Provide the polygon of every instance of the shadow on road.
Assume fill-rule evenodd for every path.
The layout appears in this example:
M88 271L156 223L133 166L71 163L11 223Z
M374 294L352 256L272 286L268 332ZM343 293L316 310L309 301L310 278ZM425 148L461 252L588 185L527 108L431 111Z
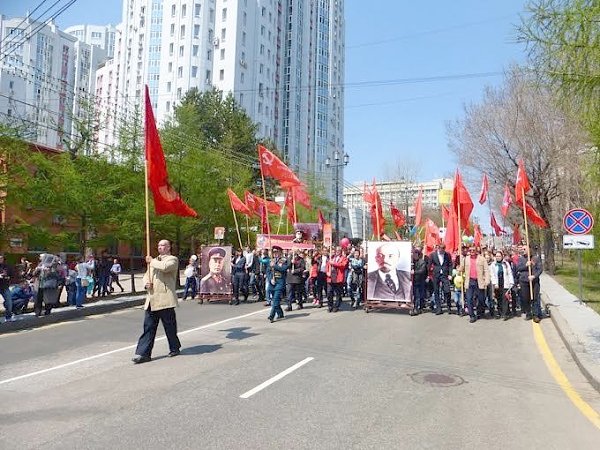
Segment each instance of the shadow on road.
M195 355L211 353L216 351L222 348L222 344L217 344L213 345L199 345L181 349L181 355Z
M239 327L223 330L218 330L220 331L229 333L226 336L227 339L238 340L242 340L248 338L259 335L256 333L250 333L245 331L252 329L249 327Z
M289 314L285 315L285 318L286 320L298 318L310 316L310 313L301 313L297 314Z

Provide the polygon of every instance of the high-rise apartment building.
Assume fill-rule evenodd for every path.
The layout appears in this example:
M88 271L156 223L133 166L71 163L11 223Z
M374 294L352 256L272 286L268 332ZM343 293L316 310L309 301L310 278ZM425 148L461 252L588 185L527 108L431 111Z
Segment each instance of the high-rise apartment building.
M74 131L74 120L79 120L84 112L81 107L93 91L96 67L104 57L104 51L97 47L80 42L74 37L58 29L54 23L39 23L26 18L7 18L0 16L0 121L24 128L27 138L32 141L53 148L61 149Z
M124 0L120 38L117 32L114 62L106 64L99 73L103 80L118 78L116 102L129 109L141 102L144 84L148 86L158 122L163 122L189 89L196 88L202 91L215 87L227 94L232 93L236 101L258 126L258 136L275 142L289 165L305 179L311 176L320 182L330 196L334 191L334 168L325 167L325 160L336 152L343 155L344 41L344 13L343 0ZM341 185L343 178L343 166L337 179Z
M107 58L113 58L115 49L116 28L112 25L76 25L65 28L64 32L75 37L80 41L84 42L87 44L96 46L104 50Z

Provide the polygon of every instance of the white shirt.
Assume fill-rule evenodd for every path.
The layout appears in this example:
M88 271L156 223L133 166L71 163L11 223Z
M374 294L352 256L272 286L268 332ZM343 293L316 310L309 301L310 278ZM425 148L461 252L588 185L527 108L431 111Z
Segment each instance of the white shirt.
M319 271L322 272L326 272L327 257L326 255L322 255L320 268Z
M117 274L120 274L122 269L120 264L118 263L114 263L116 264L113 264L110 270L110 272Z
M246 266L245 264L246 269L250 268L253 264L253 260L254 254L253 252L244 252L244 256L246 259Z

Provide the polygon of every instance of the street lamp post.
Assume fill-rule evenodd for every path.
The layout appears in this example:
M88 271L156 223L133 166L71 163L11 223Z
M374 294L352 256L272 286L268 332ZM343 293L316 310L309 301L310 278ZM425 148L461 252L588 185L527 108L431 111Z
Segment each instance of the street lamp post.
M349 154L344 153L340 160L340 153L336 150L334 153L333 158L335 162L333 164L329 157L326 158L325 163L326 167L335 167L335 242L339 241L339 168L345 166L349 163Z

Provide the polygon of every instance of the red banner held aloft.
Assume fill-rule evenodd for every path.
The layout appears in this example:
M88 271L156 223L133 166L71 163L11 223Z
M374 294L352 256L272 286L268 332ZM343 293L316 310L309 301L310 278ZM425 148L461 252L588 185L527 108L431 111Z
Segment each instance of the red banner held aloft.
M259 144L258 147L259 161L262 174L266 177L272 177L281 183L283 188L288 188L294 186L300 186L302 183L289 167L285 164L273 153L263 146Z
M486 201L488 197L488 193L489 185L487 175L484 173L483 175L481 191L480 190L479 203L483 205Z
M394 204L393 202L390 202L390 210L393 221L396 228L400 228L404 226L406 223L406 219L404 215Z
M227 192L230 202L231 208L236 211L248 216L252 216L252 212L245 203L241 201L233 191L228 187Z

